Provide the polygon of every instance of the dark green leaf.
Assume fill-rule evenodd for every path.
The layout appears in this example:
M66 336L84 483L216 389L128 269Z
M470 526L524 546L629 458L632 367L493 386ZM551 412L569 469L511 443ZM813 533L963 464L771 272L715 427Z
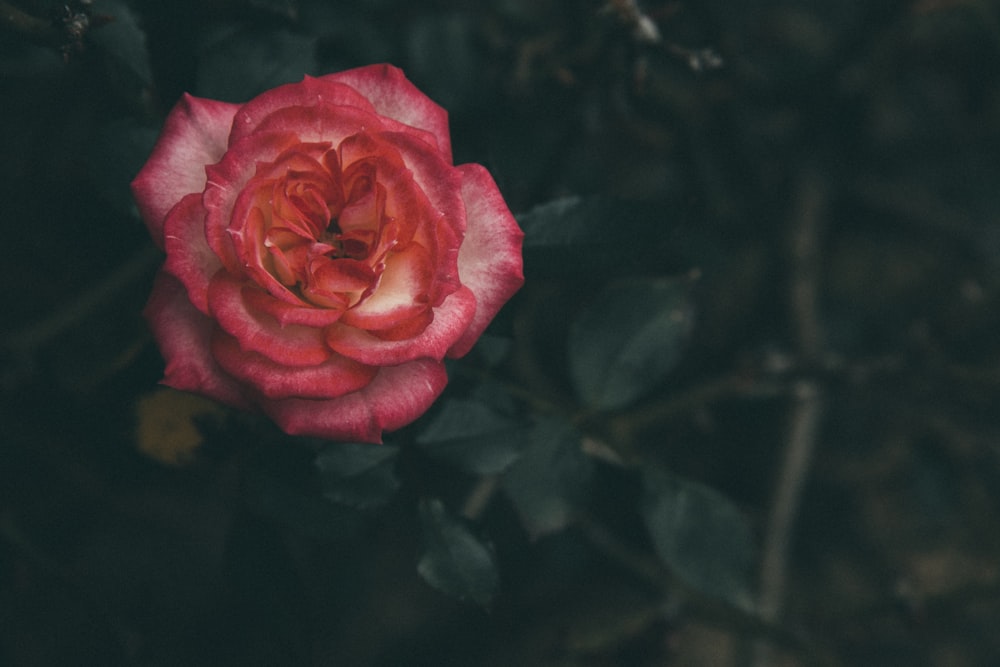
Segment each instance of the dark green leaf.
M533 538L559 531L570 523L586 496L586 492L593 467L592 461L582 452L579 434L569 425L559 420L551 419L535 425L528 435L529 446L503 476L502 488L515 507L525 528Z
M316 38L283 30L265 30L228 26L211 33L204 43L199 55L196 89L200 96L231 102L244 102L267 90L286 83L301 81L305 74L317 74Z
M468 599L485 606L491 601L498 584L497 567L493 551L489 546L475 536L463 522L448 513L439 500L426 500L420 504L420 516L423 534L424 550L417 567L419 574L432 586L444 592L462 599Z
M688 297L688 282L679 280L659 279L630 279L611 284L596 296L584 309L571 325L568 346L570 372L577 393L585 403L599 409L617 409L628 405L641 397L661 381L680 359L682 346L692 325L692 311Z
M645 269L680 272L690 269L689 240L678 237L685 232L682 224L686 214L682 208L669 202L633 202L603 197L573 197L553 200L517 217L525 233L524 250L527 277L557 277L603 275L622 275Z
M399 481L393 468L398 451L396 446L349 443L337 443L327 447L314 459L321 476L324 496L333 501L362 509L380 506L389 502L399 488Z
M254 447L247 453L241 479L241 495L244 502L257 513L303 534L320 539L353 539L363 519L358 512L348 507L330 503L320 495L315 468L311 466L308 456L291 456L286 447Z
M482 475L496 474L505 469L516 460L527 439L527 428L510 419L499 414L483 402L472 399L453 399L445 402L442 409L424 431L417 438L418 445L430 455L446 460L469 472Z
M119 0L97 0L94 4L92 13L97 16L109 16L113 18L111 22L89 31L88 39L105 51L114 61L116 71L127 71L140 87L147 88L152 85L152 70L147 49L146 36L139 24L132 10L126 3Z
M645 522L657 553L678 577L693 588L747 609L752 604L750 579L755 553L753 534L747 518L723 495L706 486L682 479L663 470L647 469L643 477L644 494L642 511Z

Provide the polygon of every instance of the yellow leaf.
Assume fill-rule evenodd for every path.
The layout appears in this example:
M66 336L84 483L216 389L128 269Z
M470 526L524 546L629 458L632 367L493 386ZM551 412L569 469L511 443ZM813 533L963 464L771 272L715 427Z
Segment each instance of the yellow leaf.
M223 415L223 409L213 401L196 395L167 388L161 388L140 398L136 404L137 427L136 436L138 449L147 456L165 465L178 466L191 462L203 439L195 420L200 418Z

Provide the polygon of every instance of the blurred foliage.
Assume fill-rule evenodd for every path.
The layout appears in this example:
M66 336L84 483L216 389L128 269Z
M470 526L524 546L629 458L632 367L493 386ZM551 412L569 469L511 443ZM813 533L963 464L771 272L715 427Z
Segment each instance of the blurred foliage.
M680 665L985 665L1000 662L1000 412L1000 5L994 0L807 1L455 0L176 0L0 0L0 182L5 238L0 299L0 665L538 665L569 667ZM156 389L163 365L139 317L159 258L128 196L128 182L147 157L163 118L182 92L239 102L284 81L380 61L392 62L450 111L456 160L488 166L525 230L526 284L467 358L449 363L450 386L428 415L376 447L288 438L265 421ZM813 451L790 482L787 452ZM763 604L781 581L776 609Z

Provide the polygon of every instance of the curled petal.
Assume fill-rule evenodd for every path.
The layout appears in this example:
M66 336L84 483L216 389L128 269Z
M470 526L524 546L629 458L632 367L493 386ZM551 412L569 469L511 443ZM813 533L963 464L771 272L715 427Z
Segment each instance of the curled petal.
M358 390L369 384L379 370L375 367L367 366L338 355L333 355L326 361L315 366L289 367L273 362L259 353L243 351L236 339L217 329L211 341L213 354L220 367L236 379L247 383L268 399L279 399L293 397L308 399L331 399Z
M427 249L413 242L402 251L393 253L387 258L378 285L371 294L345 313L340 322L366 330L386 329L429 309L428 293L434 272Z
M376 279L375 273L370 266L364 262L348 258L332 259L325 257L320 257L312 260L311 277L316 289L328 294L341 293L351 296L352 302L356 301L360 294L372 286Z
M395 134L383 134L382 139L392 142L403 158L412 175L407 174L420 188L419 197L405 202L405 206L399 207L403 212L396 215L402 217L412 210L421 210L424 223L417 231L416 239L430 248L435 268L434 291L429 295L435 305L457 288L459 281L457 248L462 241L467 226L465 206L462 197L463 174L458 169L443 161L440 155L428 150L426 145L405 135ZM389 207L393 202L392 197L387 204L387 213L394 216L394 211ZM403 191L403 188L393 188L393 192Z
M357 68L324 76L323 80L347 84L368 99L379 114L395 120L408 126L429 132L435 140L433 144L448 163L452 162L450 137L447 112L414 86L398 68L385 64Z
M373 380L361 390L331 400L314 400L299 398L261 401L261 408L289 434L329 438L348 441L381 443L382 432L398 429L414 420L426 411L443 390L447 382L447 377L443 364L432 360L422 359L401 365L381 368Z
M297 139L294 134L282 133L274 133L255 136L248 140L238 142L230 148L219 162L206 168L207 180L204 187L203 204L206 211L206 237L209 245L229 271L235 275L241 275L244 263L238 258L229 230L233 223L234 208L246 184L255 176L258 162L272 162L288 148L297 145Z
M440 360L462 335L469 325L476 310L476 300L471 291L463 287L448 297L441 306L433 311L433 320L418 334L403 340L384 338L374 333L338 323L326 329L327 343L336 352L365 364L374 365L395 365L422 358Z
M190 302L203 313L208 316L208 288L211 278L222 266L218 258L207 244L204 229L205 212L199 194L191 194L186 196L172 209L164 223L165 248L167 255L164 270L176 277L185 285Z
M321 328L334 323L339 319L343 311L330 308L321 308L310 305L296 306L274 297L266 291L254 289L243 290L243 297L249 311L262 313L276 320L280 326L299 325L310 327Z
M522 250L523 233L504 201L493 179L484 167L476 164L458 166L463 178L461 193L466 204L467 228L459 253L458 262L461 283L473 291L477 302L475 315L469 327L447 354L455 359L467 353L503 305L524 284Z
M156 277L150 298L143 312L166 363L162 384L181 390L196 392L235 407L249 409L250 405L239 383L222 371L211 354L210 343L215 324L211 320L196 309L187 298L184 287L177 279L163 271Z
M284 326L266 314L253 311L244 296L245 291L249 292L260 288L245 285L232 277L223 269L213 277L209 290L209 308L222 329L237 339L243 350L257 352L278 363L293 366L309 366L322 363L328 359L331 353L325 342L321 329L297 325Z
M163 248L163 223L168 213L185 195L203 191L206 180L205 167L219 161L225 153L232 120L239 106L232 104L199 98L185 94L168 115L160 136L148 160L133 181L131 187L141 214L155 242Z

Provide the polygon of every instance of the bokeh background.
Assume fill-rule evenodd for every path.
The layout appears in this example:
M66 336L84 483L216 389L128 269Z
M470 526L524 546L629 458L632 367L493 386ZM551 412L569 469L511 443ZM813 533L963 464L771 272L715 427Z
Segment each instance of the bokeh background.
M1000 3L989 0L810 1L366 0L93 0L3 0L0 4L0 392L0 665L101 665L498 665L549 666L762 665L980 666L1000 663L1000 152ZM325 443L286 438L265 421L157 388L163 364L140 316L159 258L133 206L127 185L144 161L166 113L183 91L238 103L280 83L374 62L392 62L450 112L456 161L486 164L526 230L526 284L470 358L454 365L442 405L390 439L393 465L345 486ZM644 360L609 397L589 365L622 340L640 346ZM528 444L488 443L467 422L501 413L504 431L532 423ZM472 545L457 561L442 560L441 546ZM655 338L640 345L630 335L653 320Z

